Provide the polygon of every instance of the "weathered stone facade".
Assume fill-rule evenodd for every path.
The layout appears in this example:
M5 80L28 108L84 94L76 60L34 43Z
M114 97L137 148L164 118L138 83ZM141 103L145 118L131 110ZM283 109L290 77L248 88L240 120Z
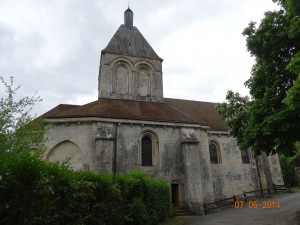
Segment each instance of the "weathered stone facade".
M82 106L68 105L59 105L45 114L46 120L53 125L46 135L48 150L45 154L45 159L50 161L69 159L71 167L77 170L88 169L99 173L122 174L131 170L140 169L152 176L165 178L169 182L172 189L172 201L174 206L185 205L195 212L200 213L203 202L210 202L251 190L260 189L260 183L264 189L273 183L283 184L280 167L277 155L268 157L264 155L255 159L250 150L240 152L235 139L228 136L228 132L224 122L218 116L214 108L215 104L163 98L162 67L162 61L137 29L131 23L131 15L132 11L128 9L125 13L125 24L121 26L106 48L102 50L99 75L99 100Z
M100 64L99 83L99 98L105 98L128 99L134 100L157 101L163 101L162 71L161 61L156 60L145 59L141 60L139 57L125 57L114 54L107 53L102 55Z

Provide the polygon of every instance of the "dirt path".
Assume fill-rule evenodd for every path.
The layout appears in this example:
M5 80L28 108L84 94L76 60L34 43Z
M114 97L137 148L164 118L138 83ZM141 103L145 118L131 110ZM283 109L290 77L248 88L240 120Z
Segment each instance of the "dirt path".
M300 193L289 193L287 194L283 194L275 197L263 199L258 201L257 208L248 208L254 205L252 204L245 204L244 208L232 208L213 213L207 215L190 217L186 219L186 224L189 225L255 225L296 225L294 217L298 211L300 214ZM263 208L263 201L270 202L264 205L271 208ZM279 207L278 202L280 203L280 209Z

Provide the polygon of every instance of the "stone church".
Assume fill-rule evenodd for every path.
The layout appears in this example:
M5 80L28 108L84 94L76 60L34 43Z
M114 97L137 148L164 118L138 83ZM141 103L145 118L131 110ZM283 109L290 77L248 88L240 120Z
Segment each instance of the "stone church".
M254 157L250 150L246 149L241 151L238 147L235 139L229 136L228 129L223 120L219 117L215 108L216 103L164 98L163 93L163 77L162 65L163 59L159 57L138 29L133 24L133 12L128 8L124 13L124 21L101 54L98 83L98 100L82 105L73 105L61 104L44 114L46 121L52 124L46 135L47 139L47 150L44 156L45 160L52 161L68 159L72 168L76 170L90 170L99 173L122 174L132 170L142 170L153 177L163 177L169 182L172 192L172 206L189 206L191 211L196 207L200 208L203 203L211 202L247 191L263 188L276 184L283 184L282 174L277 155Z

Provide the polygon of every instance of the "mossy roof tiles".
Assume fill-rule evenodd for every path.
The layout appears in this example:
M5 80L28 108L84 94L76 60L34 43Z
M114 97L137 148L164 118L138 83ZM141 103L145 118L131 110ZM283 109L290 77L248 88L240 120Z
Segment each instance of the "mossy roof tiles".
M195 124L205 126L209 126L212 131L227 131L228 129L224 121L219 116L215 108L216 103L205 102L185 100L165 98L165 102L163 103L130 100L110 99L101 99L81 106L75 105L65 105L61 104L44 114L44 117L48 119L75 118L85 118L90 117L103 118L147 121L166 122L174 123Z

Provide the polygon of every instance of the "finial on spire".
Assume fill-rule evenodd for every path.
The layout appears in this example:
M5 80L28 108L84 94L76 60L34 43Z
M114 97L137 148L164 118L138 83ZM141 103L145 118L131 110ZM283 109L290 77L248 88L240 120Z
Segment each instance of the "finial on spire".
M133 27L133 14L132 10L129 8L129 4L128 7L128 8L124 13L124 24L128 29L132 29Z
M130 0L128 0L128 9L130 9Z

